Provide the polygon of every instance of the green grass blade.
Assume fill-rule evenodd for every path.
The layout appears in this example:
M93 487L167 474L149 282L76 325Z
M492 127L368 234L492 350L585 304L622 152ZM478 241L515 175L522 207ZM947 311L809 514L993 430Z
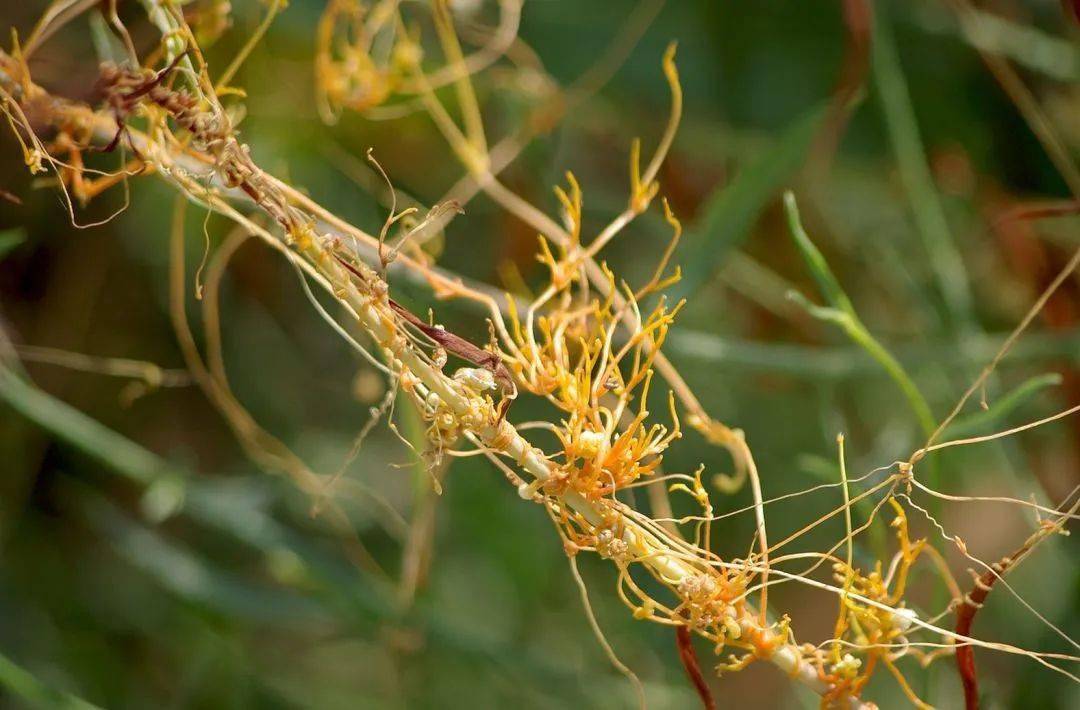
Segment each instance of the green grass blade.
M942 301L947 321L957 326L969 326L974 316L967 273L954 240L927 161L912 102L886 11L875 13L875 25L872 46L872 73L884 116L886 130L896 158L902 183L910 204L916 228L929 261L936 288Z
M789 191L784 196L785 209L793 238L817 283L823 298L829 303L828 307L817 306L796 291L789 295L792 299L804 307L811 316L838 326L844 331L853 342L864 350L882 367L901 390L915 415L924 434L929 437L936 428L936 421L925 398L901 364L866 328L857 315L851 302L821 254L803 228L794 194Z
M0 367L0 397L22 416L111 469L134 481L144 484L152 483L159 475L168 471L168 465L153 453L132 442L67 404L48 395L4 367Z
M985 430L1004 421L1011 413L1030 400L1042 390L1061 384L1063 378L1057 373L1045 373L1028 379L984 410L956 419L945 431L944 436L948 438L962 438Z
M823 255L809 237L802 225L794 195L790 190L784 193L784 205L789 227L790 233L817 284L822 295L830 306L851 316L855 316L855 312L850 300L829 267Z
M0 653L0 685L12 696L20 699L26 706L51 710L100 710L97 706L75 696L47 685L27 670Z
M682 329L669 335L665 348L674 354L709 365L721 365L743 371L781 374L801 378L836 380L875 376L882 373L881 367L860 348L848 345L812 346L795 343L758 341L722 336L698 330ZM979 365L991 359L1000 348L1005 336L979 336L974 334L959 343L942 339L925 342L892 343L887 347L907 369L934 365L960 370ZM1070 332L1032 333L1017 343L1002 362L1031 365L1037 362L1075 360L1074 354L1080 352L1080 333Z
M688 233L680 262L682 266L682 279L670 292L673 301L691 296L709 281L732 251L743 244L770 200L803 163L825 114L825 107L818 106L801 116L785 129L774 146L756 161L744 168L732 182L718 189L707 199L701 219Z

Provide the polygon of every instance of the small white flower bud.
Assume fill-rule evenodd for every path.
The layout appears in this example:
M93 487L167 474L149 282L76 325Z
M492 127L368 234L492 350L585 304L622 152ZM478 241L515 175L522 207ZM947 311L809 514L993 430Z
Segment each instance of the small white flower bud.
M454 380L475 392L482 392L495 389L496 385L493 373L489 370L484 368L460 368L453 375Z
M908 631L913 624L914 620L919 619L915 610L908 608L898 608L891 611L892 622L894 626L902 632Z

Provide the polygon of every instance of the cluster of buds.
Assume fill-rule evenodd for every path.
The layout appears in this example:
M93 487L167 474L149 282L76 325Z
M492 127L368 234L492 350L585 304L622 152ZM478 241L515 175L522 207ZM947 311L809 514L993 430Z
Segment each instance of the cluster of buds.
M625 565L628 561L628 557L629 549L627 543L619 537L610 529L605 528L598 531L595 537L595 548L598 554L603 558L612 560L621 565Z
M725 639L738 640L743 633L736 619L737 611L730 601L732 597L731 585L720 575L709 573L699 575L686 577L678 584L677 589L681 602L677 610L686 619L689 626L693 629L705 632L715 629L720 632L718 647L722 647Z
M558 474L549 485L553 494L569 488L590 499L608 496L656 470L667 447L682 434L672 396L668 396L672 426L648 422L647 402L653 375L652 364L681 305L670 308L662 295L648 315L643 315L638 301L646 295L624 286L625 300L620 306L611 296L604 297L591 292L589 281L581 276L585 251L580 244L581 192L576 180L568 173L569 191L557 189L571 243L554 249L541 237L539 260L549 269L549 286L530 305L522 318L515 307L511 308L511 339L503 356L525 390L548 399L566 415L554 429L562 448ZM610 294L616 291L614 275L606 269Z
M880 560L867 574L847 563L836 563L833 567L834 578L843 589L837 621L836 643L832 644L831 660L819 654L816 659L820 679L831 689L826 697L836 700L859 696L879 662L888 667L898 679L903 679L893 662L909 651L907 635L919 617L915 611L904 606L902 601L911 567L926 548L925 540L910 541L908 523L903 507L892 497L888 500L896 514L890 525L895 529L899 548L887 572L883 573ZM853 652L841 654L841 641L847 641L853 648ZM917 705L921 703L902 680L902 686Z

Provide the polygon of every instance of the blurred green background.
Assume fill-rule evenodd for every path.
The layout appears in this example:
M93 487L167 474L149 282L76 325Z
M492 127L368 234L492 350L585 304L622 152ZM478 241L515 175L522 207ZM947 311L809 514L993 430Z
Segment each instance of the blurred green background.
M129 402L127 381L26 360L27 380L3 377L0 406L0 706L132 708L630 708L634 697L591 635L560 542L541 508L523 503L501 474L479 458L454 462L438 498L409 450L383 425L375 429L334 494L341 517L311 514L312 500L287 479L265 474L247 459L222 418L195 387L162 388ZM836 480L835 435L845 431L853 475L907 456L923 436L894 384L868 356L785 297L790 288L817 300L812 280L787 232L779 194L794 188L807 226L869 328L908 368L940 420L1080 243L1080 218L1002 221L1008 209L1030 201L1068 198L1070 191L944 1L877 2L873 48L859 49L838 0L669 0L609 83L530 147L503 175L513 189L554 215L552 188L570 168L584 187L587 234L625 205L629 141L640 135L649 153L666 121L669 98L659 63L673 38L686 98L683 126L659 180L687 232L676 258L687 278L673 290L690 300L665 349L713 416L746 432L769 497ZM170 189L153 178L132 181L130 207L106 226L75 230L53 188L37 189L8 130L0 136L0 187L23 202L0 201L0 318L14 343L183 367L167 312ZM378 123L348 113L332 128L318 120L312 86L313 36L323 2L292 0L234 82L248 91L241 131L258 161L362 228L377 231L386 211L356 179L370 177L362 157L371 146L399 190L432 205L463 172L425 115ZM224 353L235 394L257 419L321 474L338 471L380 392L370 369L312 310L289 264L251 239L234 256L223 286ZM1080 151L1080 28L1057 0L997 0L981 4L993 20L975 42L1008 58L1027 82L1073 160ZM989 403L1029 382L1025 396L970 431L983 434L1080 404L1080 281L1068 279L990 382ZM1014 438L939 456L942 491L1059 501L1078 481L1080 419L1065 419ZM600 57L637 4L623 0L529 0L519 32L553 82L567 87ZM611 566L583 555L580 562L598 617L620 657L644 679L652 708L695 707L669 629L634 621L616 598ZM532 231L480 196L447 228L441 265L497 286L512 263L530 285L542 279ZM1077 685L1027 659L977 652L987 707L1063 708L1080 706ZM1009 579L1018 593L1075 639L1080 600L1075 543L1055 539ZM1032 516L1007 506L954 504L943 507L942 522L984 560L1008 553L1033 529ZM46 43L31 65L38 82L61 95L92 99L97 62L85 19ZM977 635L1031 649L1073 651L1008 594L999 593L975 622ZM478 81L491 135L506 134L538 103L535 84L503 62ZM770 667L711 681L723 707L788 708L817 706ZM648 278L669 233L656 210L634 224L604 255L631 284ZM790 616L801 642L829 637L836 609L833 597L783 584L769 599ZM428 292L396 276L391 288L419 313L431 305L448 328L483 339L487 328L469 307L435 303ZM769 507L770 532L780 538L840 503L835 488ZM233 0L233 28L207 52L211 68L225 66L264 15L262 3ZM665 459L667 470L729 472L729 459L691 433ZM409 535L429 535L428 566L412 604L401 604L396 587ZM951 659L926 674L907 661L910 679L939 708L962 704ZM745 555L753 521L740 515L715 525L714 547L723 554ZM46 3L32 0L0 8L0 29L27 34ZM188 210L188 278L204 252L201 212ZM117 188L77 214L81 223L103 219L125 203ZM883 708L904 706L894 681L882 675L866 693ZM133 2L119 6L142 51L155 41ZM799 549L823 549L843 534L839 519L800 541ZM748 505L746 490L713 497L719 512ZM885 528L860 540L858 559L869 563ZM370 551L386 578L356 565L358 544ZM522 422L545 410L519 401L511 417ZM836 114L835 95L851 89L851 115ZM229 232L224 219L207 220L214 245ZM491 25L495 3L483 2L476 19ZM938 539L965 582L963 561ZM199 331L199 305L191 295L188 314ZM411 415L402 407L397 424L407 433ZM912 519L918 534L933 535L925 520Z

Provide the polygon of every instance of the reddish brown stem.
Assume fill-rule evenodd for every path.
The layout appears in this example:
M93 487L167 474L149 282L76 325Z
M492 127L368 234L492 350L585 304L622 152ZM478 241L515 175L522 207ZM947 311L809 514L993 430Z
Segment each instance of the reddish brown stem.
M974 589L964 598L957 610L956 632L968 637L976 613L985 599L997 577L988 572L977 578ZM973 646L963 645L956 649L956 660L963 687L966 710L979 710L978 685Z
M676 631L676 642L681 663L699 696L704 710L715 710L716 706L710 689L701 671L693 644L690 629L686 626L677 626Z
M1011 554L994 563L982 574L974 577L974 588L961 599L956 609L957 619L955 629L958 636L970 637L974 619L995 583L1029 553L1040 542L1059 527L1065 518L1053 523L1044 520L1042 527ZM971 645L965 644L957 647L955 655L965 697L965 710L978 710L979 705L978 692L978 682L974 658L974 650Z

